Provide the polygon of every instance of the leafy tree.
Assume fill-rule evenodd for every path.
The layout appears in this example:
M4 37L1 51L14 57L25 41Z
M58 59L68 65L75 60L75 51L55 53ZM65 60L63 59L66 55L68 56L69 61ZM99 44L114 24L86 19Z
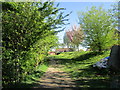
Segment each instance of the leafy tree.
M68 47L66 48L70 48L70 41L65 32L63 39L64 44Z
M53 47L56 46L57 42L58 38L57 40L56 34L62 30L61 26L62 24L62 28L66 23L64 22L68 20L69 19L64 19L70 14L63 16L64 12L60 10L64 10L64 8L58 8L58 4L57 6L54 6L54 2L51 2L47 1L45 2L3 2L2 5L2 11L3 9L2 16L2 29L3 29L2 33L3 39L2 37L3 51L2 59L3 65L2 64L3 70L3 86L6 85L13 83L20 82L27 77L27 76L35 71L37 66L42 63L44 62L48 50Z
M80 23L82 26L82 28L85 34L85 46L90 46L90 48L94 51L99 50L97 51L102 51L102 50L110 48L113 44L116 44L115 28L115 26L113 25L114 21L115 20L111 17L109 12L103 9L101 8L103 7L99 7L98 10L94 5L90 10L86 12L82 12L79 16Z
M78 49L79 52L79 46L83 40L84 36L82 29L79 27L75 26L71 29L74 31L74 35L73 38L72 43L75 44Z
M84 36L83 32L81 28L76 26L73 26L71 30L72 31L67 31L64 36L64 42L68 47L68 45L72 45L74 48L76 46L78 49L79 51L79 46L80 44L83 40Z
M111 15L115 21L114 24L116 28L116 33L118 33L118 43L120 46L120 23L119 25L120 21L120 2L117 3L111 6L114 8L110 9Z

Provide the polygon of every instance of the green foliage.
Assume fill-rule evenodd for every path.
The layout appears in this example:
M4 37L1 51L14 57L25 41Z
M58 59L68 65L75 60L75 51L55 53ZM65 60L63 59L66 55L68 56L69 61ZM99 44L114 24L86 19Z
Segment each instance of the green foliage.
M46 55L47 57L47 51L51 48L57 45L57 40L56 33L60 32L61 30L62 29L58 29L62 24L62 28L66 23L65 22L66 20L64 19L68 16L63 16L63 12L60 11L64 9L63 8L59 8L54 6L54 2L51 2L47 1L45 2L3 2L2 5L3 9L2 16L2 29L3 29L2 33L3 38L2 42L3 46L3 58L2 56L3 64L3 87L11 83L15 83L20 82L26 78L27 76L28 75L34 72L40 64L42 64L45 60Z
M109 12L104 10L104 9L101 8L103 7L99 7L97 10L97 8L93 6L88 12L82 12L80 16L79 14L80 23L82 26L82 28L85 34L85 42L84 42L86 46L90 46L90 48L94 51L99 50L97 51L101 51L105 49L109 49L113 44L116 44L117 40L116 36L118 36L115 33L115 27L113 23L114 23L114 19L111 17Z
M83 32L81 28L76 26L75 24L71 29L71 31L66 31L66 33L65 33L63 38L64 42L67 46L68 48L72 46L73 47L75 47L73 48L77 47L79 51L79 46L83 40L84 37Z
M68 37L66 33L65 32L63 39L63 43L64 41L65 46L67 46L67 48L74 48L75 50L75 44L72 43Z
M118 43L116 44L120 45L120 23L119 25L120 21L119 18L120 20L120 2L117 3L111 6L113 6L113 9L110 10L111 15L115 21L114 24L114 25L116 28L116 33L118 33Z
M70 45L70 41L65 32L63 39L64 44L67 46L68 49Z
M79 46L82 42L84 38L84 35L82 30L81 27L78 27L74 26L73 30L74 32L73 41L71 42L77 46L79 52Z

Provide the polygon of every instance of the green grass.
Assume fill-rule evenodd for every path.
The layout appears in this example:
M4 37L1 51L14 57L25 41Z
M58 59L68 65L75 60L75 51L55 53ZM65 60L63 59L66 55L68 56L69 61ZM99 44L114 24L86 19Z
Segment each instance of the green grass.
M73 78L78 88L79 87L83 87L100 88L109 88L110 84L110 78L111 78L109 74L109 70L107 69L102 69L94 68L91 66L101 59L106 57L110 55L110 51L103 52L103 53L94 52L86 51L88 52L83 51L81 52L65 52L58 55L48 56L51 57L55 59L59 59L64 66L64 67L60 69L70 74L71 78Z
M119 78L114 77L115 74L111 75L111 72L110 74L109 69L103 69L93 68L92 65L99 61L100 61L100 59L104 58L110 55L110 51L106 51L101 53L88 51L83 51L81 52L64 52L58 55L49 55L47 58L47 63L45 63L41 65L36 68L36 71L33 71L35 72L27 76L25 81L21 84L20 83L20 87L23 86L21 87L29 88L33 86L36 86L37 82L36 84L37 80L39 83L40 78L46 71L49 65L48 63L49 59L58 60L59 62L63 67L62 66L61 70L67 72L73 80L73 81L76 85L76 87L80 87L84 88L88 87L93 88L110 88L111 84L111 82L112 82L116 81L113 79L115 78L120 81L120 72L119 74ZM17 87L19 87L18 85Z
M43 75L46 71L48 67L48 63L44 63L40 65L39 65L33 73L31 73L25 77L23 81L19 83L19 82L15 84L12 84L6 87L10 88L30 88L37 85L37 81L38 83L41 77L42 75L43 77Z
M68 72L74 72L73 76L75 76L75 72L77 75L77 71L79 73L83 71L84 70L79 70L82 69L90 69L91 68L92 70L91 66L92 68L91 64L92 65L101 59L107 56L109 56L109 52L110 51L106 52L103 54L95 54L91 52L84 52L83 54L83 52L78 55L79 54L74 54L76 55L72 58L74 59L69 62L65 63L65 67L62 69ZM88 75L86 74L91 75L89 74L94 75L92 71L91 73L86 72L82 74ZM79 53L78 51L77 53Z
M56 59L72 59L86 53L89 53L87 52L82 52L80 53L76 51L77 52L62 52L61 54L57 55L49 55L49 57Z
M43 64L39 65L36 69L36 71L35 71L31 74L26 77L25 81L23 81L23 83L30 84L31 84L37 81L38 80L40 80L40 78L46 71L48 67L46 64Z

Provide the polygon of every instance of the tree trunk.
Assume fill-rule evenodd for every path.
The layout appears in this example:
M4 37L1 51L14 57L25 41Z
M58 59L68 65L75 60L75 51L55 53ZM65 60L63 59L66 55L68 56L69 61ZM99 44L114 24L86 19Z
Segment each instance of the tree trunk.
M118 45L116 45L112 47L110 55L110 59L108 61L108 66L113 70L118 71L119 70L120 72L120 46Z
M103 51L101 50L103 49L99 48L99 52Z
M98 44L98 51L101 52L102 50L102 48L100 42L98 42L97 46Z
M120 45L120 32L118 32L118 45Z
M79 45L77 47L79 52Z

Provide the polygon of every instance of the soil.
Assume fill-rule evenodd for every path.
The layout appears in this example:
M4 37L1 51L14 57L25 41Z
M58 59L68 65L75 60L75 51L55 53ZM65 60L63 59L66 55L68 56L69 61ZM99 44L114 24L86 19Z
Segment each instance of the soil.
M75 85L74 80L71 79L69 74L61 70L61 66L62 67L64 66L58 63L60 62L57 60L58 61L52 60L50 61L50 65L47 71L41 78L38 83L38 85L33 88L59 88L64 87L62 88L67 87L75 87Z

